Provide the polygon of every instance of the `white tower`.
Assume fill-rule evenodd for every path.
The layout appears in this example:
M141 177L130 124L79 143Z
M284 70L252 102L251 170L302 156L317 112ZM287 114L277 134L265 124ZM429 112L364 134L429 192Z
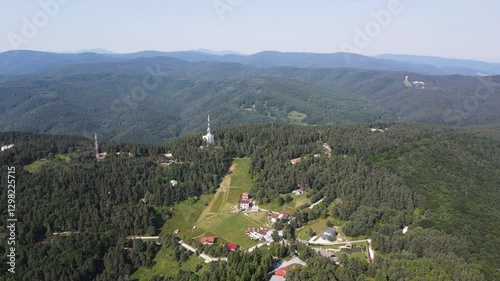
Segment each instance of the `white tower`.
M203 136L203 140L206 141L207 145L207 146L216 144L215 143L214 136L211 134L210 129L210 117L208 114L208 123L207 134Z
M97 133L94 133L95 150L95 155L97 160L99 160L99 151L98 144Z

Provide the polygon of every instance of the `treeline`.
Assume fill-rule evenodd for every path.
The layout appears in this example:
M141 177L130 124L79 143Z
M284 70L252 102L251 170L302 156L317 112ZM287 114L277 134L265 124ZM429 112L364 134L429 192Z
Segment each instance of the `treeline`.
M162 145L102 143L102 150L108 152L106 159L96 162L90 139L13 133L0 133L0 144L15 143L16 148L0 153L0 167L16 166L18 182L18 235L21 250L18 265L21 276L32 276L39 280L50 280L59 274L70 280L122 280L140 266L151 266L156 249L138 244L129 251L123 249L126 235L157 234L160 226L170 217L169 206L175 202L214 192L230 165L232 158L247 156L252 159L251 173L258 180L252 193L258 202L285 201L282 194L290 192L300 186L304 187L313 202L324 199L315 209L299 208L290 224L283 225L287 239L297 248L273 254L288 255L302 251L301 259L311 259L309 266L291 274L292 280L352 280L361 276L384 280L417 279L426 278L448 280L495 280L498 276L500 245L496 231L500 227L496 202L500 201L500 143L491 139L477 137L462 130L411 124L376 124L320 127L309 127L269 124L215 130L216 146L205 148L199 134ZM302 248L302 244L294 242L294 230L317 218L330 216L347 221L343 229L347 235L371 237L378 256L374 264L368 265L347 259L343 261L344 267L339 267ZM228 262L213 263L196 273L182 272L175 278L183 280L227 280L237 272L248 280L263 280L274 261L267 250L248 253L230 252ZM69 243L67 254L53 254L51 263L41 263L36 268L26 265L42 260L42 253L57 252L57 243ZM23 170L23 166L42 158L50 159L38 172L31 174ZM170 151L178 162L167 167L159 164ZM186 260L189 254L178 248L173 250L178 261ZM56 154L69 155L70 161L57 160ZM369 127L389 128L383 132L372 132ZM77 255L91 261L88 265L80 263ZM293 166L289 160L300 157L302 161ZM64 230L72 233L66 236L53 235ZM6 173L0 173L0 181L5 182ZM164 247L179 247L171 241ZM1 228L7 215L3 209ZM403 235L402 228L409 225L409 231ZM0 193L4 199L7 195L4 188ZM171 179L179 182L176 186L170 184ZM137 258L128 257L133 250ZM95 245L101 250L91 252ZM325 148L324 143L331 147L331 151ZM71 276L67 268L74 269ZM3 244L0 252L5 253Z

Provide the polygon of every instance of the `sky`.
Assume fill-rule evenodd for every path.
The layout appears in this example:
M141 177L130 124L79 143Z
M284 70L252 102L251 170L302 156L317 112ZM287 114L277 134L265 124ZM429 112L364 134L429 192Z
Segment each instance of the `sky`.
M143 50L171 51L200 49L221 50L231 50L247 54L268 50L296 52L332 53L346 51L369 55L390 53L435 56L500 62L500 37L494 29L500 26L500 1L496 0L316 0L133 0L32 0L15 1L0 0L2 15L0 19L0 52L18 49L65 52L101 48L120 53L136 52Z

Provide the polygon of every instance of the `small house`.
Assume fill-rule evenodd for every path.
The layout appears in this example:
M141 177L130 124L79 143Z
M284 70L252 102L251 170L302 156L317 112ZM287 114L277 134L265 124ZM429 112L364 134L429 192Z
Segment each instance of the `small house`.
M209 237L201 237L200 239L200 243L203 244L214 244L216 241L218 237L216 236L211 236Z
M233 243L228 243L230 244L227 244L228 249L231 251L235 251L237 250L239 246L238 245Z
M290 162L293 166L294 165L298 163L303 159L300 158L294 158L296 159L291 159Z
M171 186L175 186L174 187L178 185L178 181L174 180L171 180L170 182Z
M240 200L240 209L243 210L250 210L250 201L248 200Z
M280 267L282 268L278 268L275 272L276 277L277 276L284 277L286 276L286 268L284 267Z
M327 228L323 233L322 237L323 239L332 241L336 239L337 233L333 228Z
M288 219L289 215L287 212L281 212L278 217L280 220L284 220Z
M242 194L242 198L240 199L245 200L249 200L249 196L250 197L248 192L243 192Z

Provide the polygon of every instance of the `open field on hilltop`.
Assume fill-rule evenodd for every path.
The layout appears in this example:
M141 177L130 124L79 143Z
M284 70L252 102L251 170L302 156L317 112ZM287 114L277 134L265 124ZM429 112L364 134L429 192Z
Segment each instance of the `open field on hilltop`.
M244 213L237 213L235 214L221 214L216 216L208 217L204 221L197 223L197 228L193 232L193 238L198 238L202 236L214 235L219 237L218 242L228 242L238 244L243 250L257 244L257 242L250 239L245 232L246 229L252 227L264 227L265 225L257 221L250 218Z
M200 215L204 209L206 204L213 198L213 195L202 195L196 203L192 204L187 204L186 201L175 204L173 208L173 217L166 221L161 230L162 233L173 233L175 229L180 229L180 234L182 235L188 231L192 229L192 227L196 222Z
M203 265L204 260L197 256L192 254L187 261L181 263L173 259L173 250L169 249L161 248L154 259L155 265L150 268L140 267L131 277L132 280L138 280L142 281L151 280L154 275L169 276L176 276L179 272L179 270L190 271L195 271L197 265Z
M287 202L280 206L276 201L273 201L267 204L259 204L259 207L263 209L270 210L276 212L287 212L291 214L301 206L305 205L306 204L310 205L311 203L310 199L304 194L298 195L288 194L291 196L292 200L293 201ZM286 196L280 195L280 197L284 198Z
M51 159L43 158L32 163L24 166L23 168L27 171L31 173L34 173L40 171L41 167L53 160L60 161L68 162L72 159L67 155L63 154L57 154Z
M264 227L267 220L267 212L243 213L238 212L239 206L239 200L242 192L249 192L255 181L249 174L250 162L250 158L235 158L229 172L224 178L219 188L210 202L202 212L196 222L195 227L188 232L189 238L198 239L203 236L219 236L218 242L228 242L237 244L244 249L248 248L258 243L251 240L245 232L246 229L252 227Z
M316 234L316 235L320 236L327 227L326 223L328 222L326 221L330 221L333 223L338 235L337 237L340 237L344 239L346 238L342 231L340 227L345 223L345 221L341 221L337 219L335 219L331 217L327 217L326 219L322 219L322 218L311 221L310 221L305 225L298 231L297 232L297 238L305 240L309 240L310 239L309 234L309 229L311 228Z

